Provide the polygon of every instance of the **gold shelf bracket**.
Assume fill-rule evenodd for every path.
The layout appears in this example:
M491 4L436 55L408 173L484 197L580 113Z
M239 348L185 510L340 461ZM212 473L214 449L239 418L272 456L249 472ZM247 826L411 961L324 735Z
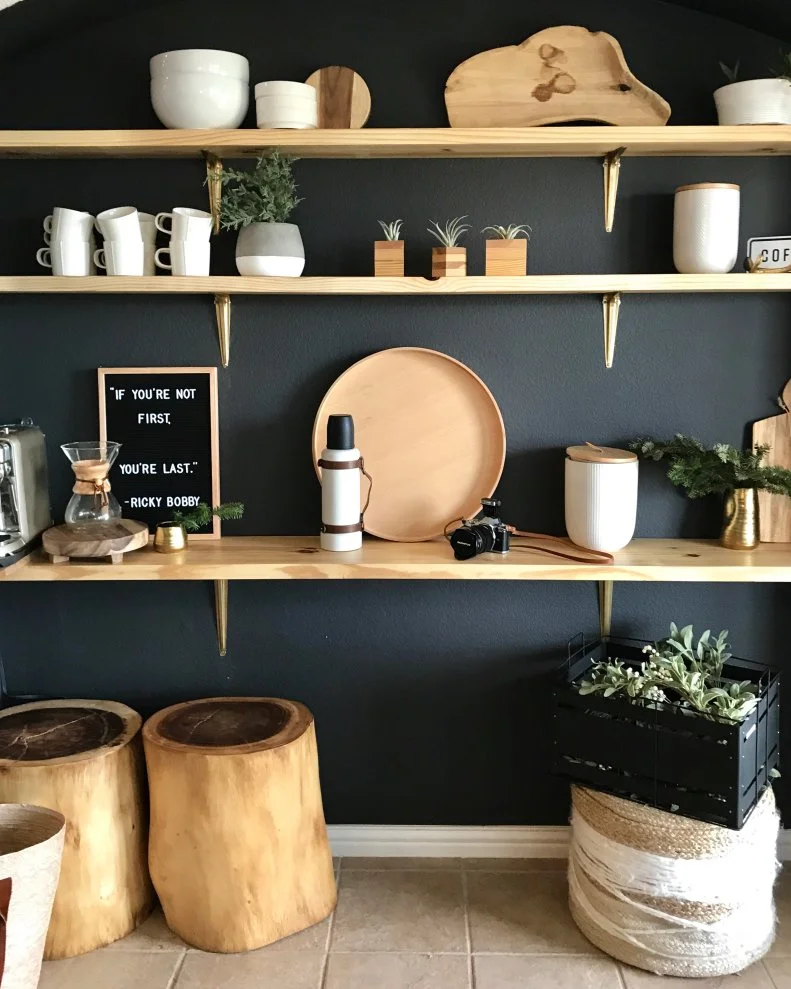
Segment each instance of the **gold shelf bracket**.
M621 166L622 155L627 151L626 147L621 147L607 154L603 159L604 181L604 197L605 229L609 234L613 230Z
M209 205L213 218L215 235L220 232L220 213L222 197L222 183L221 179L223 168L221 159L213 153L205 152Z
M614 582L612 580L598 581L598 601L600 633L602 637L609 636L611 632Z
M229 367L230 349L231 311L231 297L227 294L217 294L214 298L216 321L222 368Z
M215 609L215 616L219 655L222 657L226 656L227 646L228 611L228 579L216 579L214 583Z
M602 297L604 334L605 367L609 369L613 366L617 331L621 301L621 292L608 293Z

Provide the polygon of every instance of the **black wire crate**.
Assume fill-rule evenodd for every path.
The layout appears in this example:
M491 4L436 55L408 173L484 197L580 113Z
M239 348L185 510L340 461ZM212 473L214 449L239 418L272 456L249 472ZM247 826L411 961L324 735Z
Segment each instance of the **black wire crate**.
M570 643L568 659L553 695L553 772L577 783L689 817L739 830L743 826L768 784L779 761L779 672L765 665L733 657L723 666L722 687L732 682L750 680L757 688L758 705L742 723L695 714L677 702L633 702L621 696L581 695L577 688L595 663L617 659L638 670L645 659L643 640L607 638L589 642L578 639Z

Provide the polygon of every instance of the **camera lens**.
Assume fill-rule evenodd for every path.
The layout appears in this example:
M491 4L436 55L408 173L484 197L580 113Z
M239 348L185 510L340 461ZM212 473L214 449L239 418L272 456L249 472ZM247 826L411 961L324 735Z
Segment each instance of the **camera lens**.
M471 525L458 528L451 534L450 541L456 560L467 560L478 554L491 551L495 543L495 536L493 528L489 525Z

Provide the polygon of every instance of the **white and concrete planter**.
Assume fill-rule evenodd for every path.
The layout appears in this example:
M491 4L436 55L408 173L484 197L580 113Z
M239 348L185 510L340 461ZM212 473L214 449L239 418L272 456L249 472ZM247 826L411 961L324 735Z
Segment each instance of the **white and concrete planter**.
M254 223L241 230L238 236L236 248L236 262L239 273L244 276L282 276L295 277L301 275L305 264L304 248L298 225L287 223Z
M769 78L738 82L727 85L715 91L714 96L720 125L771 124L791 124L791 81L784 78Z

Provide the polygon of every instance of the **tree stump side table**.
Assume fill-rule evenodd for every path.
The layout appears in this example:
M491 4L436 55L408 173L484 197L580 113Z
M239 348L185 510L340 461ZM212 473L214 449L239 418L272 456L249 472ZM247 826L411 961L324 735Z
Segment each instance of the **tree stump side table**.
M0 802L35 804L59 811L66 819L65 843L59 881L45 947L45 959L61 959L88 952L130 934L150 912L154 899L147 866L148 821L144 763L140 732L142 717L130 708L117 702L79 699L28 703L0 711Z
M170 928L189 944L212 952L238 952L259 948L317 923L330 914L336 903L336 887L321 798L313 714L301 703L272 698L214 698L179 704L160 711L145 723L143 733L151 796L151 820L149 862L152 878Z

